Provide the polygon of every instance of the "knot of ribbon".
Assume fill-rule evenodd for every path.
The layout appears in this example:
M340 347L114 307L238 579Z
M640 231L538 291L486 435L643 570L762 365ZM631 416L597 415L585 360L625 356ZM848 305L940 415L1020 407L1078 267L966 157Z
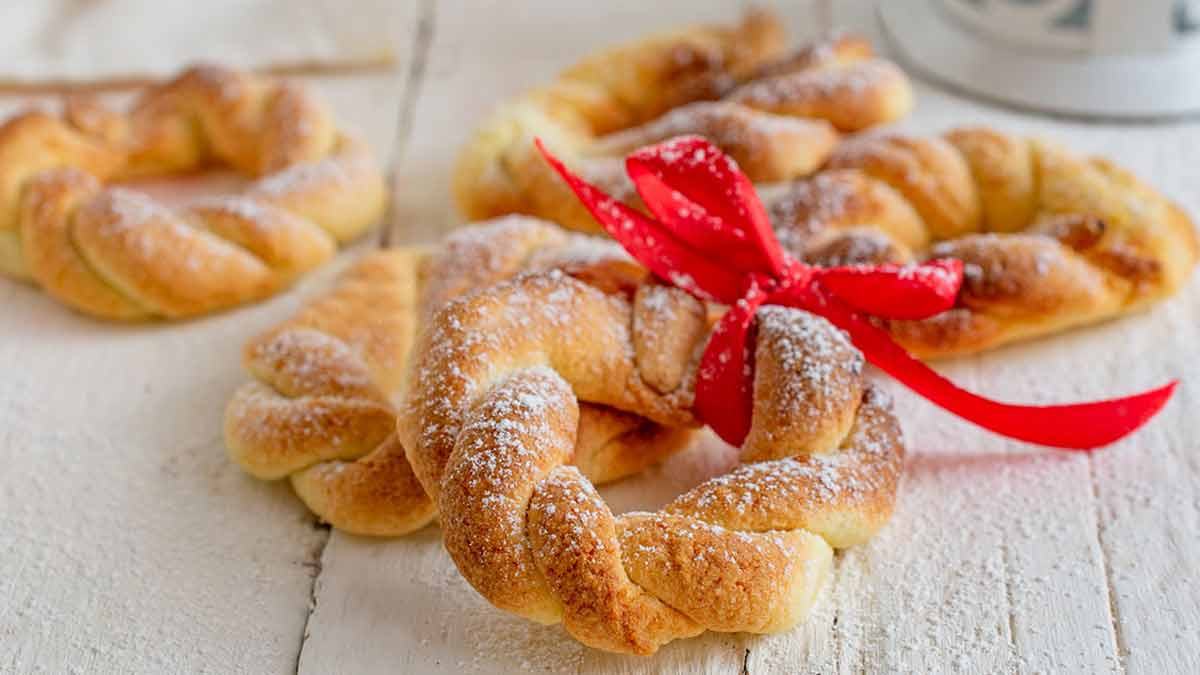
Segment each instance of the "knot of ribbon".
M962 262L945 258L916 265L861 265L821 268L804 264L781 249L753 185L730 157L700 136L683 136L635 151L626 158L626 171L652 218L615 199L573 173L537 139L534 144L610 236L656 276L704 300L730 306L716 326L700 362L694 402L695 414L725 441L739 447L750 430L753 399L753 357L749 337L757 309L766 303L796 308L822 316L845 332L867 360L923 397L962 418L1007 437L1059 448L1089 450L1114 442L1140 427L1162 408L1173 393L1178 381L1132 396L1078 404L1037 406L1000 403L960 388L902 349L871 317L883 319L924 319L954 307L962 282Z

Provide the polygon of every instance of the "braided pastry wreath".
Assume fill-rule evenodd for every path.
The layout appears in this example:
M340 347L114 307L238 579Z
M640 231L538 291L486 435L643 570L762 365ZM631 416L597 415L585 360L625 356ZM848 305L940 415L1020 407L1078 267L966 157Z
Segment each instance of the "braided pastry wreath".
M599 232L600 227L533 150L532 139L537 135L591 181L636 202L636 196L624 181L621 157L636 148L690 132L710 138L736 161L755 182L780 181L811 173L825 161L842 131L853 132L898 119L912 107L912 89L904 72L892 63L874 57L870 44L857 37L841 36L788 53L783 27L775 16L755 10L735 26L700 25L650 37L594 55L561 73L553 82L517 97L488 116L460 153L454 175L454 192L461 211L473 221L510 213L529 213L577 230Z
M692 407L699 358L711 334L702 303L681 290L647 282L623 293L608 293L554 270L493 286L451 303L436 317L415 348L414 375L397 431L416 476L438 507L447 549L465 578L494 605L541 623L562 622L569 633L592 648L647 655L668 641L709 630L764 633L786 630L804 618L829 570L833 547L846 547L868 540L891 516L904 453L900 429L888 398L865 380L862 356L842 333L820 317L780 306L759 309L752 427L740 453L743 466L691 489L659 512L614 516L579 469L569 465L578 442L579 400L629 410L668 427L696 425Z
M1189 279L1199 252L1195 224L1181 208L1104 158L1082 158L1055 144L978 128L959 128L937 137L915 138L892 134L865 135L841 143L818 174L764 193L772 223L783 247L800 259L821 266L910 262L943 258L962 260L966 278L955 308L924 320L889 322L894 339L918 356L935 357L975 352L1017 340L1043 335L1137 311L1176 292Z
M0 273L33 281L57 299L82 312L107 319L136 320L193 316L268 297L332 256L340 243L355 238L380 217L386 200L383 178L365 145L336 128L331 112L305 87L215 66L191 67L175 79L145 91L126 114L112 111L89 99L68 99L62 115L28 111L0 126ZM170 176L204 169L214 164L226 165L253 180L240 195L202 199L180 208L170 208L112 183L151 176Z
M637 147L688 134L703 136L730 156L762 192L781 244L798 259L819 266L956 258L966 263L966 279L956 308L931 318L888 322L893 338L915 355L928 358L970 353L1135 312L1175 292L1189 278L1199 252L1194 224L1178 206L1104 158L1081 158L1057 145L985 129L955 129L939 137L917 138L893 134L866 134L840 140L837 131L857 131L902 117L911 106L911 92L902 70L872 57L869 44L844 36L781 58L782 30L772 17L754 12L737 27L697 27L655 37L595 55L561 74L556 80L505 105L488 117L460 154L455 183L459 207L472 218L518 212L545 218L573 229L596 231L601 226L532 148L535 135L586 180L633 207L645 208L626 176L620 157Z
M248 342L244 354L245 368L257 379L239 388L225 408L225 441L230 457L248 473L265 481L288 477L296 493L315 514L338 529L364 535L401 536L429 524L437 509L414 475L396 435L395 406L404 394L409 354L418 329L451 299L524 272L560 270L602 289L632 288L647 276L613 241L568 233L551 224L526 217L512 216L460 229L439 246L398 248L373 253L354 265L331 292L315 300L295 316ZM692 431L684 427L663 427L634 414L585 403L581 410L574 464L595 483L609 482L630 475L686 446Z

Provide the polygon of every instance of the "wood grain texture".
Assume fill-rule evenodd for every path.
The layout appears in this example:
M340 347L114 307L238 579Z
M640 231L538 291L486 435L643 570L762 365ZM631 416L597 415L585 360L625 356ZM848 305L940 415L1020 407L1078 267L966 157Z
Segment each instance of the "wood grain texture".
M4 469L0 474L0 670L4 672L161 672L191 670L286 669L295 659L294 651L306 614L305 589L309 586L311 550L322 537L283 487L264 490L230 468L219 435L221 401L240 379L236 364L242 331L254 322L228 316L191 324L187 331L117 327L76 316L32 288L4 282L5 319L0 344L0 448ZM185 362L198 369L179 372Z

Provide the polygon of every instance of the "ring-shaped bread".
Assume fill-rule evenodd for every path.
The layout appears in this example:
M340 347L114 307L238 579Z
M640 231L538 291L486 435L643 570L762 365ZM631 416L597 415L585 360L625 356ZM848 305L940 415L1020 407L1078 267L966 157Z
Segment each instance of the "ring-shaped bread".
M493 286L447 304L417 342L408 396L397 430L415 474L438 507L446 547L466 580L494 605L541 623L562 622L571 635L588 645L608 651L649 654L668 641L709 630L765 633L786 630L805 616L829 570L833 549L866 541L892 513L904 452L900 429L886 396L865 381L863 358L843 333L821 318L798 310L768 306L757 313L753 425L741 451L742 465L683 494L659 512L613 515L585 476L569 464L576 449L580 404L586 402L625 410L667 426L694 425L692 406L698 360L711 331L701 302L679 290L646 282L631 293L606 293L554 270Z
M116 112L88 99L69 99L61 115L39 112L19 114L0 127L0 272L36 282L44 291L81 312L106 319L136 320L189 317L268 297L332 256L339 244L357 236L380 218L386 201L383 177L364 144L337 129L331 111L305 87L216 66L199 66L142 93L127 112ZM202 199L173 208L113 183L149 177L168 177L204 170L218 164L252 180L240 194Z
M619 197L637 200L624 179L621 158L633 149L686 133L702 134L731 155L754 182L780 181L811 173L822 165L842 132L856 131L901 118L912 106L911 86L904 72L892 63L875 57L868 42L856 37L838 36L788 53L782 24L765 12L751 12L737 25L699 25L649 37L595 54L559 74L552 82L519 96L491 112L462 150L455 169L454 190L461 211L472 221L510 213L526 213L581 231L599 231L599 226L534 149L532 139L538 136L573 168Z
M780 243L795 256L814 265L902 263L935 258L955 258L964 261L964 283L955 308L921 321L892 321L889 328L897 341L918 356L933 357L969 353L1134 312L1174 293L1189 279L1199 255L1195 225L1182 209L1126 171L1101 158L1079 156L1058 145L981 128L959 128L935 137L914 137L888 133L868 134L844 141L834 151L821 172L778 189L762 190Z

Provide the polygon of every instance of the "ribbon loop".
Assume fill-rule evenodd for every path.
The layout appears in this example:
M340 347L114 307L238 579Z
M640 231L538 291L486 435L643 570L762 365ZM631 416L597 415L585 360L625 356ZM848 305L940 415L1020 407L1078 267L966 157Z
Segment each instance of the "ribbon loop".
M662 279L682 289L705 299L713 299L730 305L741 297L746 285L742 276L711 260L682 241L659 223L615 199L573 173L545 148L539 139L534 139L537 148L611 237L616 240L637 260Z
M627 171L649 209L659 219L669 224L674 220L687 221L690 230L707 229L707 234L692 234L710 246L697 246L706 254L728 259L745 273L758 273L779 276L784 269L784 252L777 242L766 212L752 184L732 159L702 137L687 135L634 151L626 161ZM686 214L692 209L679 210L683 201L708 217L694 220ZM666 190L653 188L654 184L662 185ZM644 190L651 187L649 196Z

